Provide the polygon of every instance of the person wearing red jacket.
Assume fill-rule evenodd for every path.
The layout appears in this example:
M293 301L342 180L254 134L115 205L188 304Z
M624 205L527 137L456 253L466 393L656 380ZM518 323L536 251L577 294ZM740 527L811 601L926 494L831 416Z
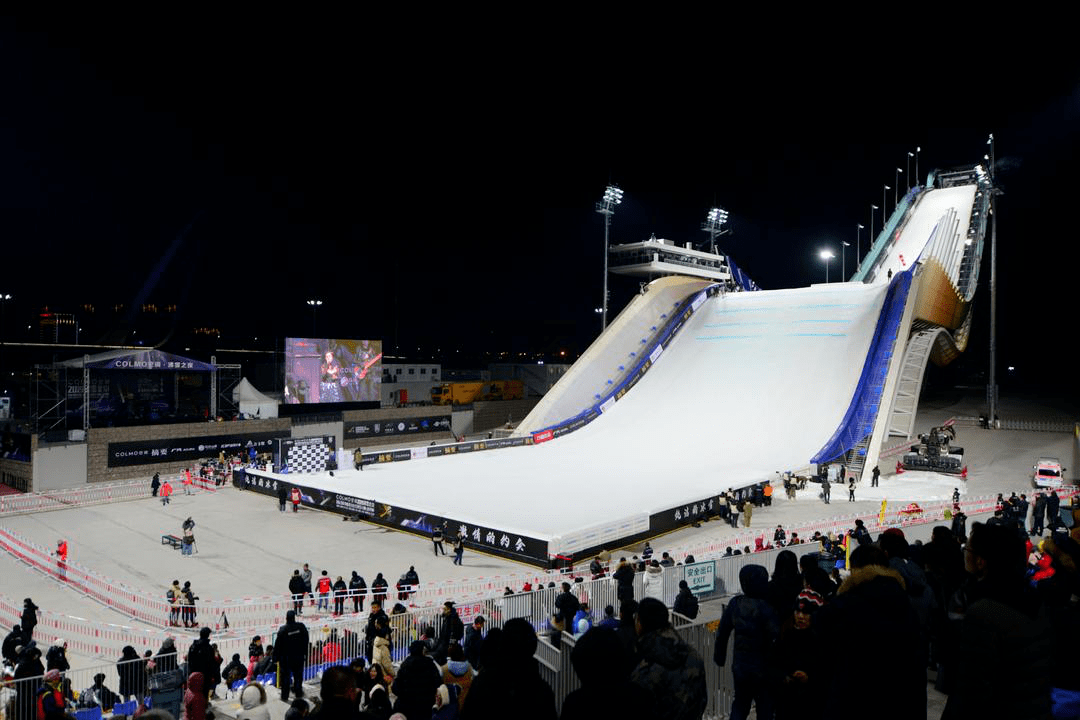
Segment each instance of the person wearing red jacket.
M298 508L301 501L301 493L298 487L293 487L291 491L291 500L293 507L294 513L298 511Z
M317 610L324 610L329 612L329 599L332 583L326 570L323 570L319 579L316 587L318 594L318 599Z
M56 552L58 559L58 571L61 579L66 579L66 573L67 567L66 562L68 554L68 545L66 540L61 539L58 543L57 552Z
M166 480L160 489L160 496L162 500L162 506L168 505L170 501L170 497L172 493L173 489L171 485L168 480Z

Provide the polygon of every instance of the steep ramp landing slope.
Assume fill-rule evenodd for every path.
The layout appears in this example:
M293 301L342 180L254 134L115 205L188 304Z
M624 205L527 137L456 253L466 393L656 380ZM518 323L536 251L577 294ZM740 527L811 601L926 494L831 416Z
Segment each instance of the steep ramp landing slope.
M857 384L885 296L886 284L825 284L802 289L729 294L708 299L686 323L631 392L582 429L541 445L380 466L366 482L378 482L378 499L406 507L430 507L434 496L443 515L542 537L563 536L607 519L638 516L700 499L728 487L738 487L775 477L774 471L803 466L841 422Z

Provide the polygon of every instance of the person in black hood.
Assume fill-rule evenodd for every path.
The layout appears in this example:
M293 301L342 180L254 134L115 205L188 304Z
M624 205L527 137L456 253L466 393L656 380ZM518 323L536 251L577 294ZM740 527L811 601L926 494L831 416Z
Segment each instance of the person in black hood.
M536 633L532 626L523 618L514 618L506 621L501 633L490 632L482 651L482 660L487 669L476 676L466 697L461 716L464 720L492 720L513 717L519 720L555 720L557 716L554 694L550 686L540 674L538 664L534 657L538 643ZM492 657L488 658L489 643Z
M6 660L13 666L17 663L18 657L15 648L24 645L27 641L23 634L21 625L17 624L13 626L13 631L7 635L3 641L2 648L2 657Z
M40 678L45 674L45 668L41 661L41 651L36 647L30 647L24 654L14 672L16 695L17 711L15 717L22 718L37 718L36 711L35 693L41 684Z
M21 617L21 625L25 639L28 641L32 639L34 629L37 624L37 611L39 608L33 602L31 598L26 598L24 601L24 608Z
M698 652L688 645L670 626L668 610L661 600L647 597L639 604L635 620L640 661L631 673L630 681L651 696L652 702L648 712L641 713L642 717L663 718L671 720L699 720L704 712L708 699L704 662Z
M364 600L367 589L366 583L363 577L353 570L349 584L349 593L354 605L354 612L358 613L363 611Z
M119 694L125 701L135 697L140 700L145 696L146 688L146 675L145 664L133 647L129 645L122 648L122 655L116 666L119 679Z
M740 570L740 584L743 591L729 602L722 616L714 647L714 661L722 668L726 663L728 641L733 632L735 637L732 658L732 667L734 683L731 718L741 720L747 716L752 702L756 704L758 717L771 718L777 683L773 655L779 632L779 621L775 611L768 600L768 572L762 565L750 564Z
M865 714L868 707L874 707L874 716L883 720L925 718L927 699L927 657L917 617L908 594L905 581L897 570L889 568L887 555L875 545L857 546L850 555L852 571L834 596L818 612L814 622L823 638L827 638L824 661L829 668L845 667L844 673L831 673L826 680L825 717L836 718ZM890 651L880 654L873 663L853 661L853 652L864 646L868 638Z
M783 550L776 557L772 578L768 584L768 598L778 618L786 617L790 612L795 599L803 588L803 579L799 570L798 559L793 551Z
M306 626L296 620L296 613L291 610L286 613L286 623L278 629L273 657L279 665L278 678L282 701L288 703L290 690L298 697L303 697L303 670L309 647L309 634Z

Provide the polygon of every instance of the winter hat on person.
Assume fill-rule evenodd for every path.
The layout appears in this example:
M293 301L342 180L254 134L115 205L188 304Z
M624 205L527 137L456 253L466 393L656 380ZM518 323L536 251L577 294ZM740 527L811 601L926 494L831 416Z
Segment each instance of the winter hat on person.
M61 678L60 672L56 669L52 669L45 673L44 680L46 683L59 682Z
M815 591L810 589L804 589L798 594L795 604L795 610L804 613L811 614L823 606L823 597Z
M900 528L888 528L882 532L882 535L896 535L901 539L905 539L905 536L903 532Z
M66 647L66 642L62 637L57 637L54 641L54 646L62 647Z

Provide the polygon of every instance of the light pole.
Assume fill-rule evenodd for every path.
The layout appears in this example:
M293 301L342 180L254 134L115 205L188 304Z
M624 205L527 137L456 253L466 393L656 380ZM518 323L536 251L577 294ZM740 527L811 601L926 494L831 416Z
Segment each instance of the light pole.
M608 185L601 200L595 207L596 211L604 216L603 280L603 294L601 318L602 322L602 331L606 329L606 321L608 302L608 257L610 220L616 206L622 202L623 191L614 185Z
M715 254L715 239L726 232L722 228L728 217L728 212L718 207L712 207L708 213L706 221L701 225L701 230L709 234L710 248L710 252Z
M898 167L896 169L894 185L894 211L899 203L898 202L899 174L903 174L903 170Z
M856 266L857 272L861 265L861 229L865 229L862 225L857 223L857 242L856 244L857 248L856 252L857 256L856 262Z
M916 185L919 178L919 154L921 151L921 147L917 145L915 156L915 175Z
M7 301L13 299L13 295L6 293L0 293L0 387L6 385L3 369L4 369L3 357L4 353L4 326L3 322L4 314L4 308Z
M911 162L911 158L914 157L914 153L908 151L907 154L906 164L905 168L907 176L909 179L909 188L912 187L911 180L910 168Z
M883 203L882 207L883 217L883 224L882 228L884 231L885 219L887 212L887 190L892 189L889 185L883 185Z
M869 233L869 241L872 247L875 240L875 236L873 232L874 211L879 210L878 206L871 204L871 211Z
M317 318L317 308L322 305L323 301L319 299L310 299L306 301L308 305L312 307L313 315L313 329L312 334L313 338L317 336L316 324Z
M819 258L825 261L826 275L826 283L829 284L829 261L835 257L834 253L828 249L824 249L819 252Z
M846 282L846 247L850 246L850 243L841 240L842 252L842 275L841 282Z

